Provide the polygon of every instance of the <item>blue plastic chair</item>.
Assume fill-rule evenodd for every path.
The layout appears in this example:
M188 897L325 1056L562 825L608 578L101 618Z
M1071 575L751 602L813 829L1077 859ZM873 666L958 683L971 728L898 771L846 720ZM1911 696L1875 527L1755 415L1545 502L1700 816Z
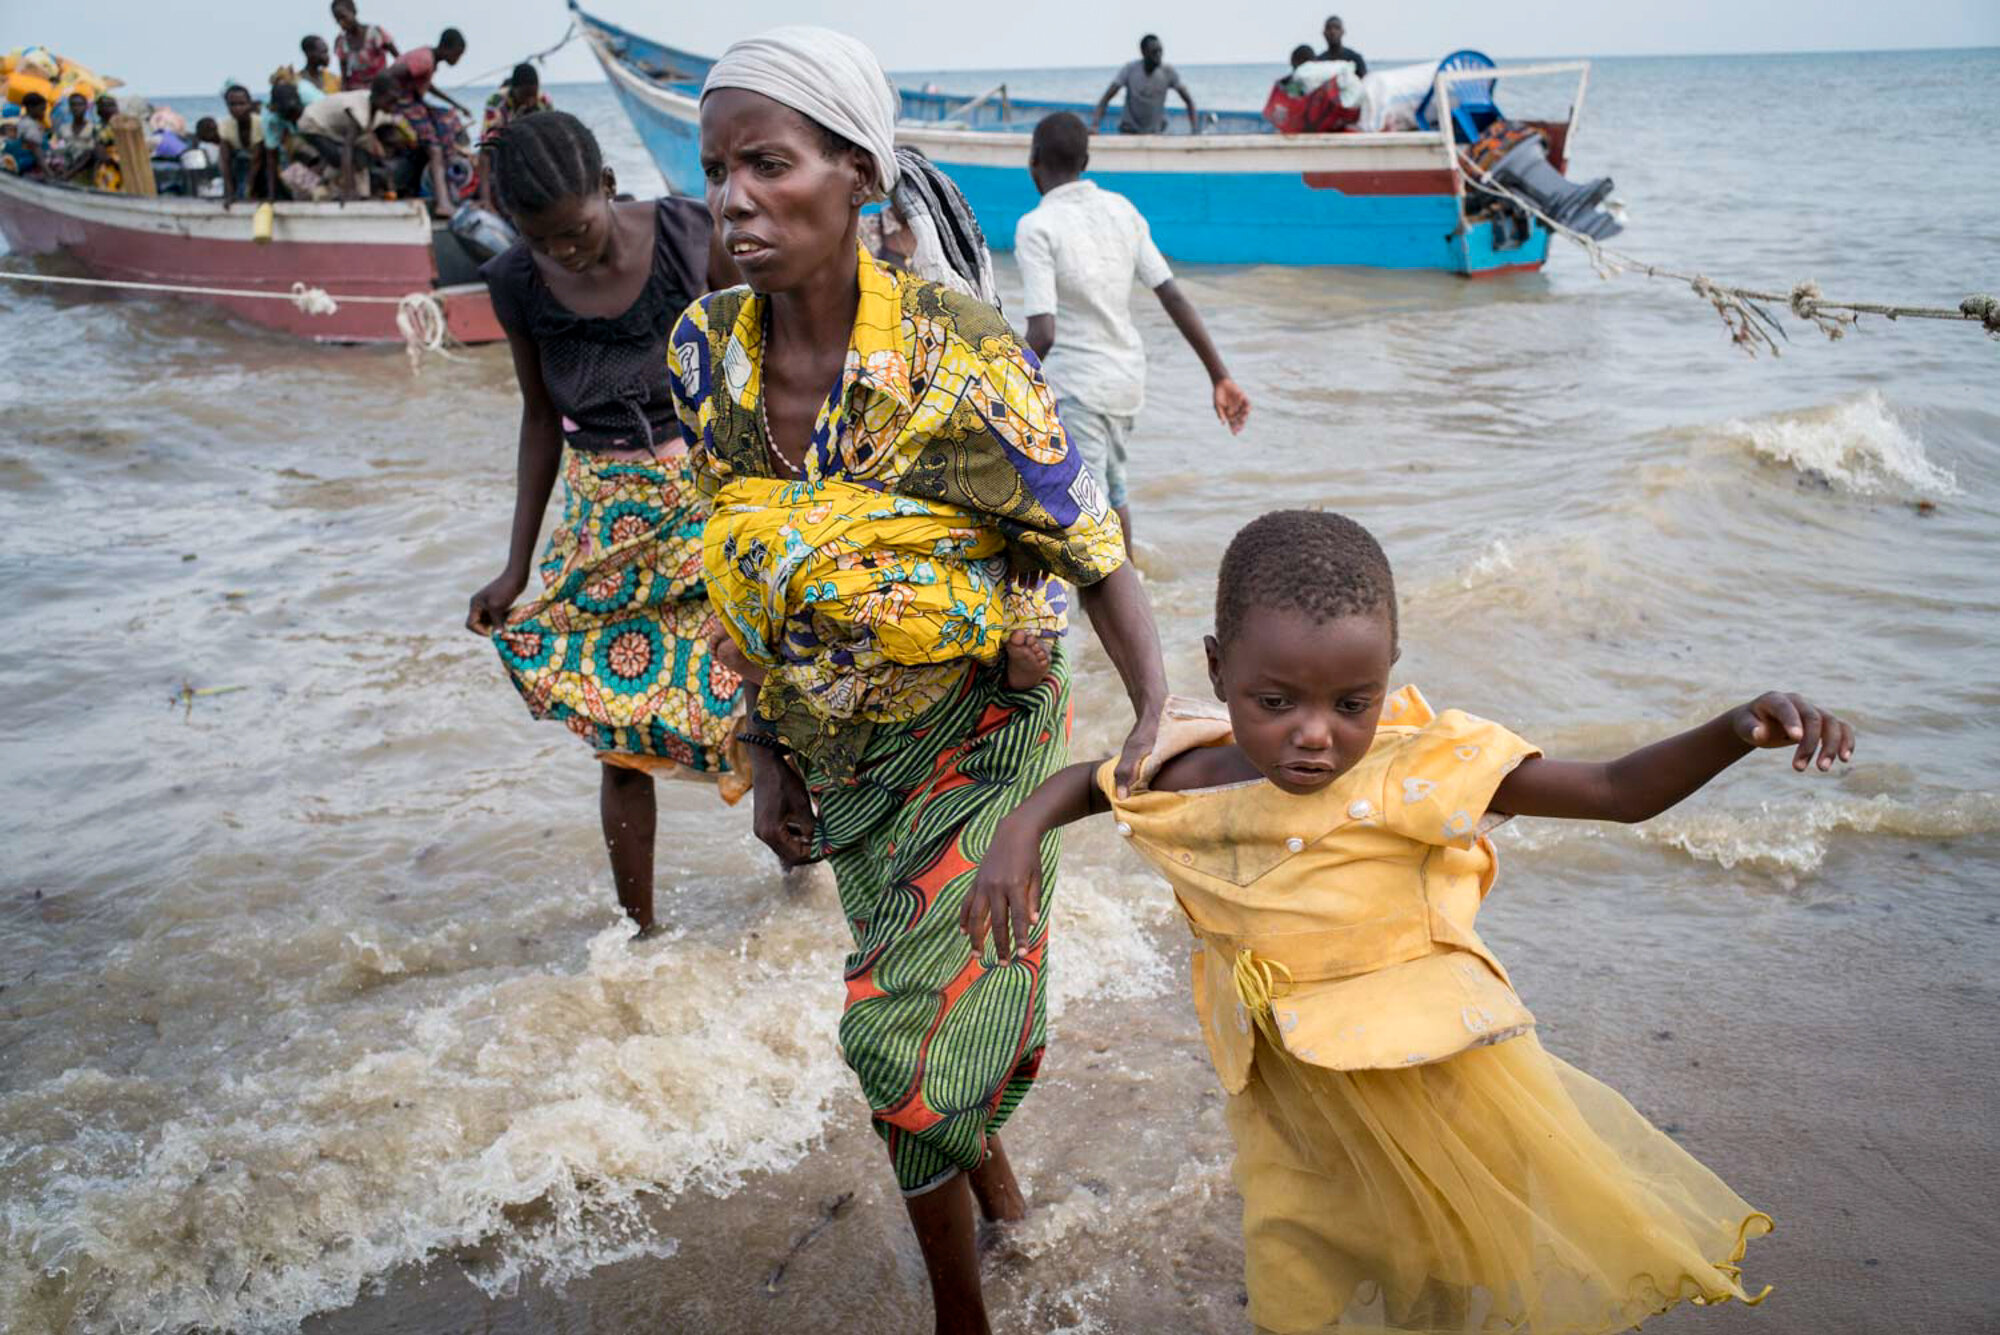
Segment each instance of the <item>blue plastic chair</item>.
M1452 111L1456 134L1463 143L1475 142L1501 113L1493 98L1496 79L1457 82L1450 85ZM1495 62L1482 52L1466 49L1451 53L1439 63L1438 72L1495 68ZM1413 116L1421 129L1434 130L1438 128L1433 118L1436 89L1433 85L1418 106Z

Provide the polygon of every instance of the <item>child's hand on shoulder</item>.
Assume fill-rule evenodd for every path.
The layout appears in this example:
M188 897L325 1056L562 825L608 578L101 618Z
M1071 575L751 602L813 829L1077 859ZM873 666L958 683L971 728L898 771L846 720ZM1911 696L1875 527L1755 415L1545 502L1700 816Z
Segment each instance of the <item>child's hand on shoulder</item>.
M1746 745L1758 749L1796 747L1792 762L1794 769L1803 773L1812 767L1816 750L1818 770L1829 771L1836 760L1851 761L1855 745L1853 727L1838 717L1794 693L1768 692L1735 709L1730 718L1736 736Z
M978 868L976 880L961 909L960 927L971 940L974 952L982 955L990 932L1000 959L1020 957L1038 921L1041 883L1041 832L1025 821L1010 817L1001 821Z

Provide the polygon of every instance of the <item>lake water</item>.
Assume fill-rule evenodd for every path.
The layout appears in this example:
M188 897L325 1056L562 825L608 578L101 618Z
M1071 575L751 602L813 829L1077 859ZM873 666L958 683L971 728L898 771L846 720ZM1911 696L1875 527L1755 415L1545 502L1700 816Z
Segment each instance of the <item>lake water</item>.
M0 687L0 1328L12 1331L906 1331L928 1323L921 1264L851 1079L833 1050L845 932L827 883L787 888L737 812L693 786L663 789L659 858L667 939L634 949L619 926L597 828L595 766L565 730L529 721L489 647L459 629L468 595L499 571L511 498L517 396L504 348L477 349L411 377L398 349L314 349L193 306L10 287L0 321L14 363L1 392ZM1748 360L1687 290L1630 276L1606 282L1561 244L1544 274L1472 283L1445 275L1186 267L1179 275L1257 407L1240 440L1213 423L1200 369L1153 301L1135 295L1154 368L1131 469L1140 549L1176 685L1196 690L1218 556L1236 526L1269 507L1315 503L1351 512L1379 533L1401 578L1406 678L1568 756L1611 755L1772 687L1802 690L1850 715L1863 738L1853 770L1810 781L1757 756L1674 813L1630 830L1520 821L1501 835L1505 869L1481 922L1559 1054L1610 1082L1780 1222L1748 1273L1779 1288L1760 1312L1677 1313L1664 1324L1773 1332L1977 1330L2000 1313L2000 1039L2000 345L1968 325L1869 322L1836 344L1796 324L1782 359ZM1575 158L1579 174L1616 176L1634 253L1722 278L1940 306L2000 286L2000 51L1598 62ZM1240 1331L1240 1250L1220 1103L1183 991L1185 936L1163 887L1098 828L1070 841L1055 928L1052 1045L1043 1080L1008 1134L1034 1213L986 1252L1001 1331ZM1076 754L1105 754L1128 722L1112 673L1094 648L1080 657ZM628 185L659 185L606 90L554 90L597 128ZM1185 67L1204 103L1257 105L1271 70ZM1104 71L1008 73L1013 92L1095 97ZM973 91L995 78L928 76Z

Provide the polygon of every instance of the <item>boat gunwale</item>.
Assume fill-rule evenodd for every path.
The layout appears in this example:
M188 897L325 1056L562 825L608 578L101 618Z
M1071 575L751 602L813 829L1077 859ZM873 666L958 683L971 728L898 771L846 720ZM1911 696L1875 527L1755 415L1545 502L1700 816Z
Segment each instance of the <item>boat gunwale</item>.
M1197 135L1094 135L1093 154L1138 160L1130 169L1147 170L1147 160L1234 151L1261 153L1304 150L1348 154L1370 150L1435 149L1451 169L1451 144L1442 129L1430 131L1381 131L1296 134L1207 132ZM611 47L612 33L707 65L712 61L645 39L597 19L572 3L583 37L614 82L623 85L675 118L692 124L698 119L699 97L650 76ZM1032 126L1019 130L955 126L946 121L898 119L897 137L919 147L926 143L958 147L986 146L1025 150L1032 140ZM1589 61L1578 60L1495 67L1468 73L1447 72L1448 83L1475 78L1533 77L1589 69ZM1085 104L1053 101L1014 100L1015 108L1069 110ZM1256 115L1238 108L1224 114Z
M30 179L7 173L0 175L0 181L16 199L28 200L63 200L82 205L82 210L63 208L59 211L138 215L142 217L205 220L238 216L212 200L170 195L139 196L100 190L70 183ZM424 224L427 233L429 222L420 200L302 201L271 201L276 218L320 222L346 219L378 225L402 221L406 216ZM262 201L247 201L244 217Z

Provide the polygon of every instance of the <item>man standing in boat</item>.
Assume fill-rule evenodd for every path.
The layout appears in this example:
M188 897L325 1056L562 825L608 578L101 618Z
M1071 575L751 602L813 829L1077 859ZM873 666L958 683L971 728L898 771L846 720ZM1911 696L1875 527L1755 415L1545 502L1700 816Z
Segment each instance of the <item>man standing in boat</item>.
M1344 45L1344 23L1338 15L1331 15L1325 21L1322 34L1328 46L1316 57L1320 61L1352 61L1356 78L1365 78L1367 74L1367 64L1363 55Z
M1140 42L1141 58L1127 63L1114 78L1097 105L1093 129L1099 132L1111 101L1123 90L1125 99L1118 131L1124 134L1160 134L1166 132L1166 100L1169 91L1177 91L1186 104L1190 134L1200 133L1194 100L1173 66L1163 63L1163 44L1156 35L1148 34Z
M1026 339L1056 394L1066 434L1117 515L1129 550L1133 531L1126 489L1127 440L1143 400L1146 371L1145 349L1128 307L1134 278L1152 290L1211 377L1215 415L1235 434L1243 431L1251 401L1231 377L1193 305L1178 288L1142 214L1125 198L1082 178L1089 161L1089 136L1082 120L1062 111L1038 122L1032 137L1029 170L1043 201L1016 226L1015 248L1025 290Z

